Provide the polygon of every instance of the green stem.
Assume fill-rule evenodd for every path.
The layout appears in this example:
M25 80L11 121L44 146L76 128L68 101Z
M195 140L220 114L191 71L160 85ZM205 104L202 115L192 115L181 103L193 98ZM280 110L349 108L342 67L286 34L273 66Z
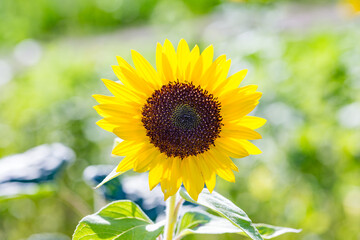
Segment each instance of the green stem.
M178 207L175 207L176 203L176 194L174 195L169 197L168 201L167 199L166 210L166 216L165 235L165 240L172 240L173 238L175 226L177 219Z

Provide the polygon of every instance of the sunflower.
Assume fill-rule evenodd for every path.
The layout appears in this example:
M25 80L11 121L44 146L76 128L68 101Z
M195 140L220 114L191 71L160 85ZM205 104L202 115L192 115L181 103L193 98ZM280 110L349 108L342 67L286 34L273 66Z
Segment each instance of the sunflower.
M351 7L353 12L355 13L359 13L360 11L360 0L347 0L348 4L350 4Z
M230 158L240 158L253 154L261 154L260 150L248 140L260 139L261 135L253 130L262 126L267 120L253 116L247 116L257 105L261 95L256 85L250 85L238 88L248 70L242 70L227 78L231 61L223 54L213 61L213 45L208 46L201 54L197 45L191 51L186 41L182 39L179 43L176 51L169 40L165 40L164 44L157 43L156 54L156 71L142 55L132 49L131 53L135 68L130 65L122 57L117 57L118 65L112 67L120 83L103 79L104 84L114 96L93 95L100 104L93 108L104 118L97 123L100 127L117 135L122 141L114 146L112 154L124 157L116 168L116 172L120 174L131 169L137 172L149 171L149 186L151 190L160 183L165 199L175 194L182 183L191 197L196 201L205 184L211 193L216 183L216 175L230 182L235 182L234 172L239 170Z

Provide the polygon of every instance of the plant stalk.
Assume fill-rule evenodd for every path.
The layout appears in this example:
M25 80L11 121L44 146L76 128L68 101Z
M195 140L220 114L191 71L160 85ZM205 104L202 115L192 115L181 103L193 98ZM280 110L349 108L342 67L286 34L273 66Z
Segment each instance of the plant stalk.
M178 213L179 207L176 207L176 198L177 194L174 195L169 197L166 204L166 216L165 235L165 240L172 240L173 238L175 227L177 219L177 215Z

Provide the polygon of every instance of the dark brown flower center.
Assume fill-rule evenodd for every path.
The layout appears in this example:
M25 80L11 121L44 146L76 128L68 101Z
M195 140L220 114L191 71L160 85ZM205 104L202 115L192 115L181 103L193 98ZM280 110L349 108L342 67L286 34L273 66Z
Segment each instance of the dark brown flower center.
M172 117L172 121L175 126L181 129L188 130L193 129L197 127L200 121L200 116L197 114L195 109L187 104L178 104L180 105L176 106L173 112Z
M221 106L218 100L199 86L195 87L192 83L186 83L173 82L162 86L161 90L156 90L148 99L142 110L142 122L146 130L151 143L155 145L160 151L170 157L178 157L183 158L195 155L200 154L210 149L210 146L214 144L215 139L218 138L221 130L222 120L220 113Z

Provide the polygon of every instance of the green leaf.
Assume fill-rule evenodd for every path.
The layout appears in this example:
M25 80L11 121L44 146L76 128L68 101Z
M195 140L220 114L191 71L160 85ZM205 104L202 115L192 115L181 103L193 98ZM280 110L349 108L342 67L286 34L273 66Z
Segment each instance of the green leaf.
M208 223L211 221L211 217L206 215L206 213L205 212L201 212L198 210L196 211L192 210L187 212L181 216L181 220L177 231L180 232L184 231L185 230L192 229L198 227L199 225Z
M183 237L190 234L215 234L234 233L244 235L246 235L241 229L234 225L228 220L208 213L203 211L196 210L188 211L182 216L179 227L179 236ZM273 226L265 224L254 224L264 239L270 239L283 234L291 232L296 233L300 232L301 230L294 229L282 227Z
M126 172L117 172L117 166L102 180L103 181L99 183L95 188L96 189L100 187L111 180L121 175ZM115 138L114 140L113 147L114 148L120 143L123 141L123 140L119 138ZM116 157L116 155L111 155L114 157Z
M155 240L163 231L163 223L154 224L136 204L127 200L123 201L119 201L113 202L106 206L96 213L87 216L80 221L73 236L73 240L94 240L98 239L107 240L129 240L134 239Z
M104 184L118 176L119 176L125 172L118 172L116 171L117 167L117 165L112 171L112 172L107 175L102 181L102 182L98 184L95 188L96 189L100 187Z
M255 240L264 240L256 228L252 223L252 222L245 212L229 200L214 191L211 195L208 190L204 189L200 194L198 198L198 201L194 201L187 193L182 187L179 194L186 200L196 204L201 205L210 209L214 211L224 218L228 219L232 224L239 228L251 238Z
M260 224L254 224L264 239L268 239L276 237L285 233L298 233L302 231L301 229L295 229L284 227L274 226L266 224L258 223Z

